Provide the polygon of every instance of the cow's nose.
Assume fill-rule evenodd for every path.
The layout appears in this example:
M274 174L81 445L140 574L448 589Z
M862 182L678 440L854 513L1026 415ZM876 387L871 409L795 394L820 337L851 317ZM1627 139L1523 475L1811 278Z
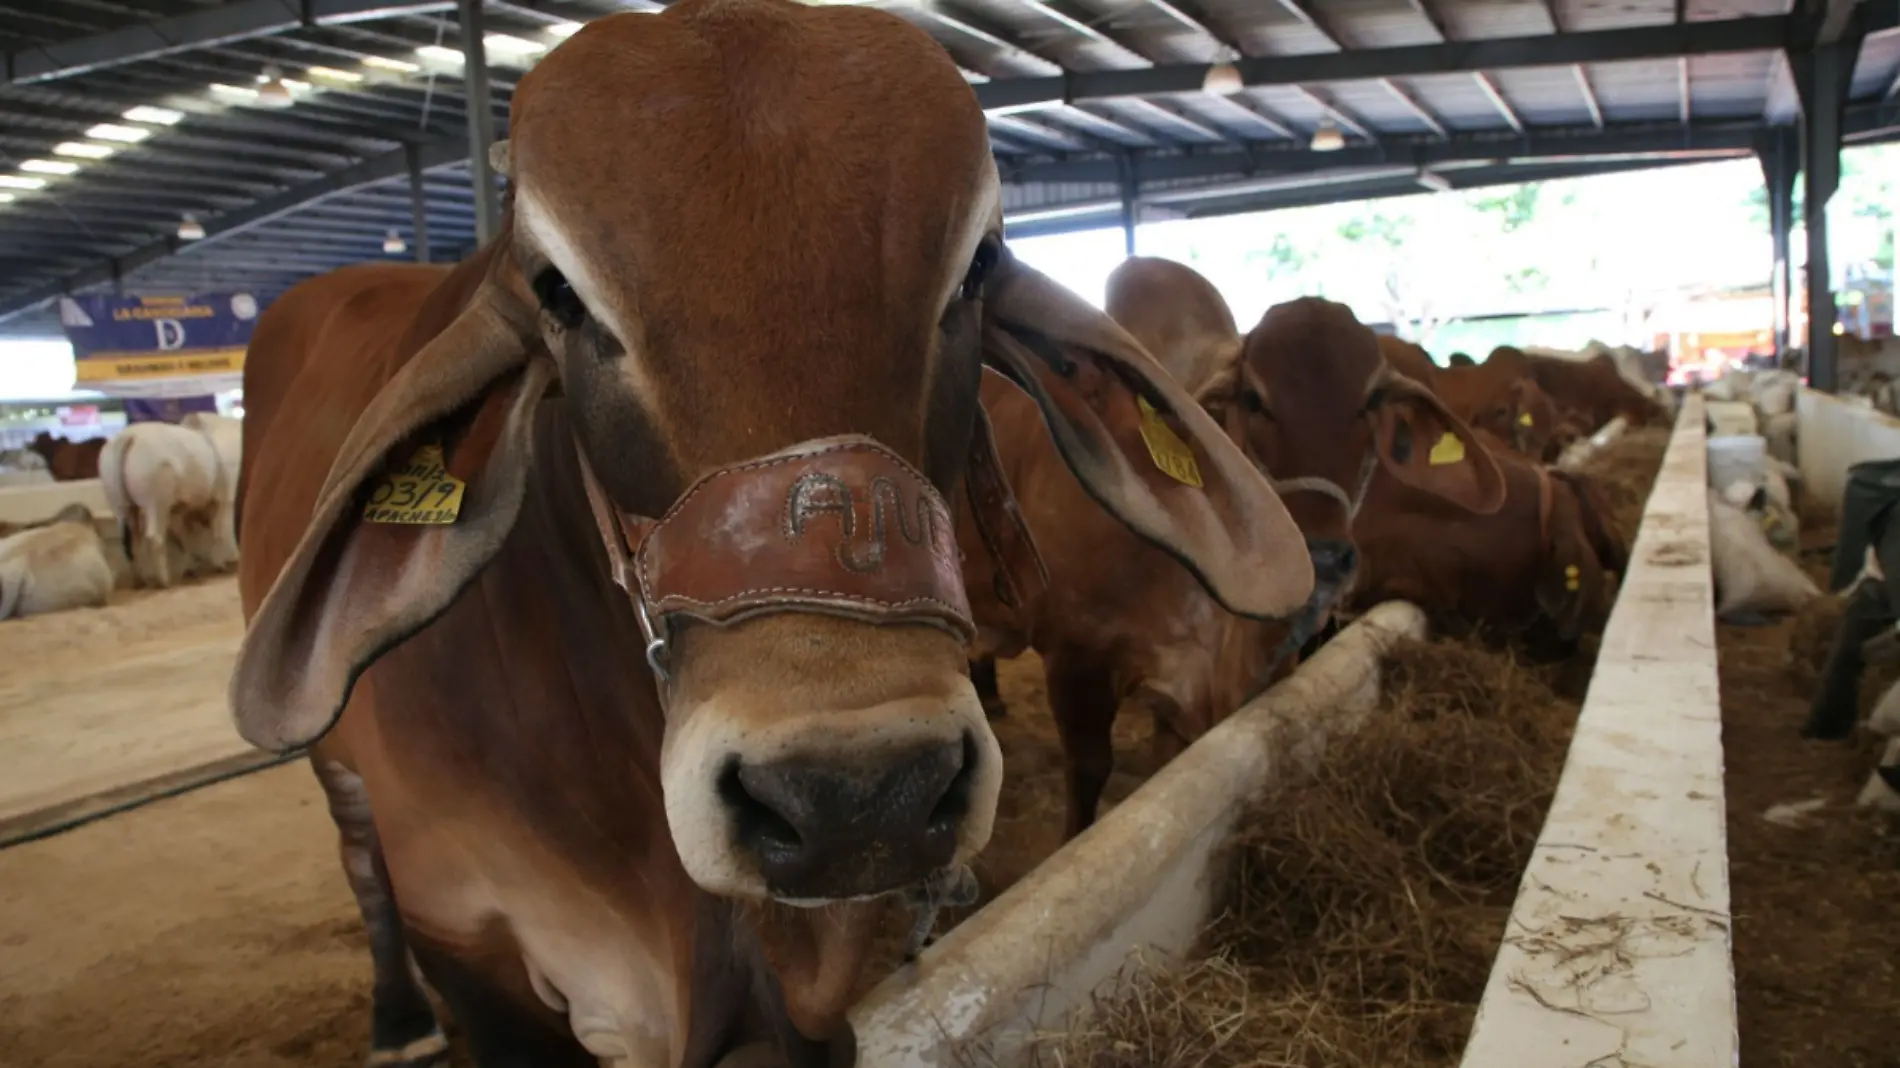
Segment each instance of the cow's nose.
M961 739L847 759L798 757L751 764L732 760L720 784L721 797L732 815L737 846L754 857L771 894L780 899L821 900L859 897L913 885L950 864L956 852L959 826L970 808L972 785L982 750L967 730Z
M1314 569L1316 587L1328 591L1336 591L1351 578L1356 568L1357 561L1356 550L1352 542L1341 539L1308 537L1306 541Z

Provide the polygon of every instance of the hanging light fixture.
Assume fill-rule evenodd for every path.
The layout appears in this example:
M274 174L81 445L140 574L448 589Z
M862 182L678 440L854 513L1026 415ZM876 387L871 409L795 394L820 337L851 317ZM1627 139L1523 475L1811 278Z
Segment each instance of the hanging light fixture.
M399 254L405 252L407 248L406 243L396 229L391 228L387 233L382 245L383 251L388 254Z
M202 224L190 213L184 213L175 235L181 240L193 241L206 237L206 232Z
M276 67L266 67L260 78L257 100L262 105L274 107L287 107L295 103L291 87L284 81Z
M1214 61L1207 70L1203 83L1203 90L1211 94L1228 95L1240 92L1244 87L1244 81L1234 62L1240 57L1231 49L1223 47L1216 55Z
M1330 118L1322 118L1311 139L1310 150L1318 152L1328 152L1340 150L1345 146L1345 139Z

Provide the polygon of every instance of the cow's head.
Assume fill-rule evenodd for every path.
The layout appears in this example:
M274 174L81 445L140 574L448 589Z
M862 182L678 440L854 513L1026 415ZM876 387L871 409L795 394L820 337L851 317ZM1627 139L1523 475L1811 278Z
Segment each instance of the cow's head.
M1503 477L1467 424L1453 416L1426 387L1394 371L1382 355L1378 337L1344 305L1318 298L1302 298L1270 308L1245 340L1244 350L1227 374L1203 385L1200 399L1243 439L1252 458L1271 476L1312 549L1319 583L1344 590L1357 563L1351 540L1351 520L1375 471L1381 468L1408 486L1446 499L1477 514L1493 514L1504 501Z
M866 897L912 886L970 859L990 836L1002 764L966 672L967 609L949 528L967 458L988 436L977 416L979 369L989 361L1035 398L1068 465L1113 515L1180 557L1230 610L1268 618L1294 612L1312 590L1297 531L1273 492L1203 410L1102 314L1014 258L1003 244L998 180L980 106L951 59L923 33L879 10L772 2L685 0L660 15L626 14L594 21L551 52L519 83L504 151L513 201L499 236L462 268L468 296L364 413L336 461L310 530L253 619L232 689L245 737L277 750L310 742L329 728L363 667L442 612L502 546L536 470L530 415L547 388L559 388L600 507L577 501L573 522L599 527L608 556L628 551L633 601L606 587L600 595L648 613L666 728L660 775L672 839L690 877L717 895L803 904ZM407 528L360 521L372 484L423 440L444 440L468 487L455 523ZM1160 459L1146 441L1165 432Z

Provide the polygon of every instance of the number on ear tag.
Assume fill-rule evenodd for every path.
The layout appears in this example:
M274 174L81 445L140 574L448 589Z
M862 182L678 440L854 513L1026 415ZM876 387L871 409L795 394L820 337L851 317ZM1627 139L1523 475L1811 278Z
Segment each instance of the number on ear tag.
M1465 447L1462 441L1448 430L1442 435L1430 450L1428 461L1431 466L1442 466L1461 462L1465 457Z
M432 444L419 447L404 466L387 474L375 487L365 507L363 520L376 523L419 525L449 525L457 520L466 487L465 483L447 472L441 446Z
M1161 417L1145 397L1137 397L1141 415L1140 432L1156 467L1170 477L1184 484L1198 488L1204 485L1194 454L1188 446Z

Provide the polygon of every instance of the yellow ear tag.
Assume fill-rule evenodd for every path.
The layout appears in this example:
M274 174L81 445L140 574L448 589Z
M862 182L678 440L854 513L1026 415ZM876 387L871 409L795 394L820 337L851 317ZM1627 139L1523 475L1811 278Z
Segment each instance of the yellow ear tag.
M1534 421L1530 412L1524 412L1519 415L1518 420L1519 425L1527 427L1534 426Z
M1189 447L1162 418L1145 397L1137 397L1141 415L1140 432L1156 467L1170 477L1184 484L1199 488L1204 485L1194 454Z
M1580 587L1580 575L1578 567L1574 565L1567 565L1564 570L1565 580L1565 586L1568 591L1577 591Z
M1463 442L1448 430L1442 435L1430 450L1428 461L1431 466L1439 466L1453 464L1463 461L1466 454Z
M421 525L449 525L457 520L466 487L466 483L447 473L441 447L432 444L419 447L403 467L389 473L376 485L364 510L363 520L375 523Z

